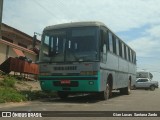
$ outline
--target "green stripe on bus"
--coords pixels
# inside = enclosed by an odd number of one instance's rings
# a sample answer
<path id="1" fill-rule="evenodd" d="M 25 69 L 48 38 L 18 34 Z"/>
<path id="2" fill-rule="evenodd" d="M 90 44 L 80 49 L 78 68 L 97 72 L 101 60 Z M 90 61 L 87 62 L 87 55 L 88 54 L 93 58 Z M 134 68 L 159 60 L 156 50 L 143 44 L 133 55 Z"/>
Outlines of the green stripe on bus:
<path id="1" fill-rule="evenodd" d="M 68 91 L 75 92 L 87 92 L 85 91 L 90 92 L 95 92 L 99 91 L 100 87 L 100 81 L 99 77 L 100 75 L 98 72 L 98 75 L 97 80 L 82 80 L 84 79 L 78 80 L 70 80 L 73 81 L 78 81 L 78 86 L 76 87 L 72 87 L 60 86 L 56 86 L 52 83 L 58 81 L 61 81 L 59 80 L 47 80 L 47 78 L 49 78 L 52 76 L 45 76 L 46 80 L 45 78 L 45 80 L 40 80 L 40 83 L 42 90 L 51 91 L 63 91 L 64 89 L 64 92 L 66 88 L 67 88 L 71 89 Z M 39 76 L 39 78 L 43 77 L 44 76 Z M 63 76 L 60 77 L 62 78 L 65 76 L 61 77 Z M 78 77 L 77 75 L 76 77 Z M 66 76 L 65 77 L 66 79 Z"/>

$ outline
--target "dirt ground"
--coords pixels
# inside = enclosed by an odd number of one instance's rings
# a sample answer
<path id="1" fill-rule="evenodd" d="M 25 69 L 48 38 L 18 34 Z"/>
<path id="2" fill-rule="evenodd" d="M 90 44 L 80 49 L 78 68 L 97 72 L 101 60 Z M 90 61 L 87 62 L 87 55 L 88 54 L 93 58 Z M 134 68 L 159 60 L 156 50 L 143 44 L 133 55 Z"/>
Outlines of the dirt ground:
<path id="1" fill-rule="evenodd" d="M 41 90 L 40 86 L 39 81 L 28 81 L 25 80 L 21 81 L 17 81 L 17 83 L 15 85 L 16 89 L 21 91 L 24 90 L 31 90 L 32 91 L 37 90 Z"/>
<path id="2" fill-rule="evenodd" d="M 20 91 L 27 90 L 33 91 L 38 90 L 36 91 L 41 90 L 40 85 L 38 80 L 30 80 L 26 79 L 20 80 L 17 79 L 16 81 L 15 88 Z M 3 80 L 4 78 L 4 76 L 2 75 L 0 75 L 0 80 Z"/>

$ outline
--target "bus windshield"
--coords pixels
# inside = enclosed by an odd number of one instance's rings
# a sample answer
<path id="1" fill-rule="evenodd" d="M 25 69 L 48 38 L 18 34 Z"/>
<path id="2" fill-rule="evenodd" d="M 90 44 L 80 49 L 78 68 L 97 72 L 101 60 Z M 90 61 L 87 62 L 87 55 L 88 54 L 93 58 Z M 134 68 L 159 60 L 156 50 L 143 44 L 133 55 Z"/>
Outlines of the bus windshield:
<path id="1" fill-rule="evenodd" d="M 80 28 L 61 29 L 56 30 L 46 31 L 44 31 L 44 32 L 42 40 L 42 44 L 40 57 L 40 61 L 43 62 L 63 62 L 90 61 L 97 61 L 99 60 L 98 49 L 98 34 L 97 36 L 98 30 L 97 31 L 96 27 L 82 27 Z"/>

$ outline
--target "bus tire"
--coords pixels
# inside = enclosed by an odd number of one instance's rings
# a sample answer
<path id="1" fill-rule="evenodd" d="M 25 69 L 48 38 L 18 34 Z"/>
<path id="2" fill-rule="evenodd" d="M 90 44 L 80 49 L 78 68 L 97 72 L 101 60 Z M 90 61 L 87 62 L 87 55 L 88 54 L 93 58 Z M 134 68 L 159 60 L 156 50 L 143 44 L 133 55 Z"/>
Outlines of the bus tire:
<path id="1" fill-rule="evenodd" d="M 136 86 L 134 85 L 133 84 L 132 90 L 136 90 Z"/>
<path id="2" fill-rule="evenodd" d="M 64 99 L 66 99 L 68 97 L 69 93 L 68 92 L 58 91 L 57 93 L 59 97 L 59 98 Z"/>
<path id="3" fill-rule="evenodd" d="M 108 83 L 107 82 L 106 89 L 104 91 L 100 93 L 100 96 L 102 100 L 108 100 L 109 99 L 110 87 Z"/>
<path id="4" fill-rule="evenodd" d="M 120 93 L 124 95 L 130 95 L 131 93 L 131 82 L 129 81 L 128 87 L 122 88 L 120 89 Z"/>

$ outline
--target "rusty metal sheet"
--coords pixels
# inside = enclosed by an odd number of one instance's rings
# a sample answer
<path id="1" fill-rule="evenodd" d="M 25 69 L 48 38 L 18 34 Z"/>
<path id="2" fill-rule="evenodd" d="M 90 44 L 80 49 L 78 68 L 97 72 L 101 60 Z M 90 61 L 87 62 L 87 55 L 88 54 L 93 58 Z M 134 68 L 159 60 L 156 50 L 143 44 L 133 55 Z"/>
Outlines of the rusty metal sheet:
<path id="1" fill-rule="evenodd" d="M 7 68 L 7 71 L 11 71 L 23 73 L 32 74 L 37 74 L 35 75 L 39 74 L 39 69 L 37 64 L 32 63 L 28 63 L 27 61 L 20 60 L 17 58 L 13 58 L 11 57 L 9 58 L 0 65 L 2 65 L 3 63 L 4 68 L 3 66 L 4 72 Z"/>

